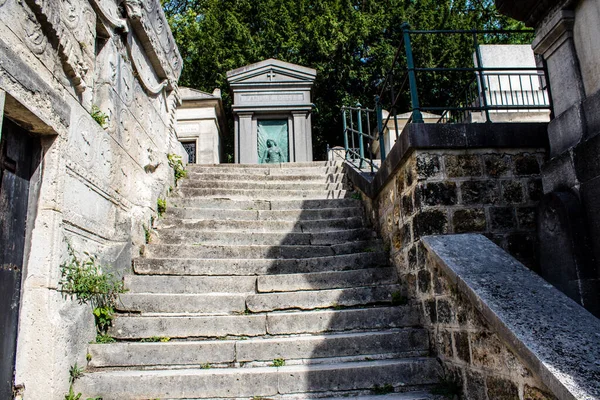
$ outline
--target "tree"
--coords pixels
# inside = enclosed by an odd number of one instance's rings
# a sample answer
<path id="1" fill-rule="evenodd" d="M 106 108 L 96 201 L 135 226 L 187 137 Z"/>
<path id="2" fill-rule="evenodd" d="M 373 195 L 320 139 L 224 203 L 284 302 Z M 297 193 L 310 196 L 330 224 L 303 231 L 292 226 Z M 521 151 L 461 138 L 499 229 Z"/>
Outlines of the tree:
<path id="1" fill-rule="evenodd" d="M 336 145 L 343 143 L 340 115 L 340 106 L 359 103 L 373 107 L 373 99 L 391 64 L 402 36 L 401 25 L 405 21 L 418 29 L 489 29 L 521 27 L 513 21 L 497 13 L 492 0 L 163 0 L 163 6 L 184 61 L 181 84 L 210 92 L 216 87 L 221 88 L 230 123 L 232 123 L 230 98 L 226 80 L 226 71 L 267 58 L 272 58 L 316 68 L 317 76 L 313 92 L 313 100 L 316 106 L 313 114 L 313 137 L 315 158 L 324 158 L 327 144 Z M 469 62 L 472 55 L 466 39 L 458 37 L 433 37 L 421 36 L 415 39 L 415 56 L 420 66 L 453 65 Z M 433 86 L 424 90 L 432 96 L 440 96 L 442 88 Z M 407 96 L 403 96 L 400 107 L 408 107 Z M 226 151 L 232 153 L 231 143 L 226 143 Z"/>

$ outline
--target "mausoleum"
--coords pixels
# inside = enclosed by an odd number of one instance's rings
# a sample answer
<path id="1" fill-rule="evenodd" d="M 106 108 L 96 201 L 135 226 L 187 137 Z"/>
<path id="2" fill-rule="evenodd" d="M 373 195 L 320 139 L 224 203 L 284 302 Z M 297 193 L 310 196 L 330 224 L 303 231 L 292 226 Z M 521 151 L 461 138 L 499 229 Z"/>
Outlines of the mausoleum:
<path id="1" fill-rule="evenodd" d="M 313 161 L 312 142 L 311 115 L 312 108 L 311 91 L 317 72 L 313 69 L 273 59 L 269 59 L 226 72 L 233 96 L 235 162 L 247 164 Z"/>

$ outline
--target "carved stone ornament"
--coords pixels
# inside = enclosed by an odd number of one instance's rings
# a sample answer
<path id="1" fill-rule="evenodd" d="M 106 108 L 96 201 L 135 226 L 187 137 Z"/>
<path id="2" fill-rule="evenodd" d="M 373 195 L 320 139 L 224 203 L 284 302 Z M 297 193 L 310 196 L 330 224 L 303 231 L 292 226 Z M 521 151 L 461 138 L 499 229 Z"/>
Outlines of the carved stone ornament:
<path id="1" fill-rule="evenodd" d="M 129 56 L 135 69 L 138 80 L 145 90 L 153 95 L 159 94 L 168 84 L 168 79 L 160 79 L 157 75 L 146 53 L 139 42 L 136 36 L 132 34 L 129 34 L 127 44 Z"/>
<path id="2" fill-rule="evenodd" d="M 143 15 L 143 5 L 141 0 L 124 0 L 124 4 L 126 8 L 127 14 L 130 19 L 141 19 Z M 151 1 L 153 0 L 148 0 Z"/>
<path id="3" fill-rule="evenodd" d="M 104 21 L 106 23 L 113 29 L 118 29 L 124 32 L 128 32 L 127 20 L 121 17 L 118 8 L 117 4 L 115 0 L 92 0 L 91 3 L 96 11 Z"/>
<path id="4" fill-rule="evenodd" d="M 86 78 L 90 68 L 82 46 L 72 30 L 72 26 L 78 27 L 79 23 L 83 17 L 83 10 L 77 6 L 79 4 L 74 0 L 25 0 L 26 4 L 31 8 L 41 26 L 46 36 L 57 41 L 59 45 L 58 48 L 59 55 L 62 61 L 63 68 L 78 92 L 82 92 L 87 88 Z M 95 37 L 86 38 L 82 43 L 94 43 Z"/>

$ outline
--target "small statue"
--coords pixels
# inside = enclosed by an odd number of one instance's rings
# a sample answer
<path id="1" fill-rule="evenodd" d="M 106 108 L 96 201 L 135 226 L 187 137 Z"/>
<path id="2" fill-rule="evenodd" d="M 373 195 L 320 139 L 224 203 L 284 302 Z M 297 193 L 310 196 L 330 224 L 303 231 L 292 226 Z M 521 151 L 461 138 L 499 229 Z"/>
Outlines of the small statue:
<path id="1" fill-rule="evenodd" d="M 269 138 L 266 143 L 267 147 L 262 158 L 262 163 L 279 163 L 283 162 L 283 155 L 280 149 L 275 141 Z"/>

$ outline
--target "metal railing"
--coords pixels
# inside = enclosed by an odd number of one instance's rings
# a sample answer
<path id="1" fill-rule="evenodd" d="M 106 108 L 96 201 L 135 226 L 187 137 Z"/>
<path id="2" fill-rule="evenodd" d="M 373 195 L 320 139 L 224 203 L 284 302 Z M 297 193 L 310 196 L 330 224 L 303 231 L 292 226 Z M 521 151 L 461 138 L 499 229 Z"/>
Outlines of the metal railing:
<path id="1" fill-rule="evenodd" d="M 380 120 L 381 110 L 362 108 L 359 103 L 354 107 L 342 107 L 342 117 L 344 134 L 345 158 L 360 169 L 363 169 L 367 164 L 370 168 L 370 172 L 374 172 L 378 167 L 374 160 L 375 158 L 372 149 L 374 142 L 380 139 L 377 135 L 373 135 L 372 125 L 374 125 L 376 117 L 377 132 L 381 132 Z M 384 151 L 380 155 L 385 158 Z"/>
<path id="2" fill-rule="evenodd" d="M 394 129 L 397 140 L 400 133 L 397 108 L 408 108 L 412 116 L 405 123 L 425 123 L 423 113 L 431 113 L 438 116 L 427 115 L 429 121 L 440 123 L 490 122 L 504 113 L 515 113 L 548 111 L 551 117 L 552 109 L 551 96 L 545 63 L 540 67 L 488 67 L 484 65 L 480 44 L 490 42 L 496 43 L 516 35 L 532 35 L 532 30 L 410 30 L 408 24 L 402 24 L 402 40 L 397 48 L 391 67 L 381 83 L 379 92 L 375 99 L 375 109 L 356 107 L 342 107 L 347 158 L 362 168 L 367 164 L 374 170 L 372 146 L 379 140 L 379 157 L 382 163 L 386 158 L 385 134 Z M 422 38 L 428 35 L 432 37 L 445 36 L 460 36 L 457 40 L 465 45 L 468 51 L 462 55 L 463 65 L 446 67 L 441 66 L 425 67 L 416 66 L 412 37 L 417 36 Z M 365 133 L 361 124 L 366 113 L 368 122 L 370 113 L 375 113 L 374 119 L 377 123 L 377 131 L 371 131 L 370 126 Z M 422 94 L 423 87 L 436 89 L 430 93 Z M 355 137 L 362 147 L 350 146 Z M 390 112 L 384 120 L 383 113 L 384 106 Z M 369 141 L 369 147 L 365 147 L 363 141 Z M 464 66 L 468 59 L 470 66 Z"/>

